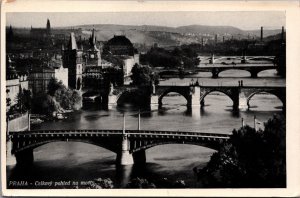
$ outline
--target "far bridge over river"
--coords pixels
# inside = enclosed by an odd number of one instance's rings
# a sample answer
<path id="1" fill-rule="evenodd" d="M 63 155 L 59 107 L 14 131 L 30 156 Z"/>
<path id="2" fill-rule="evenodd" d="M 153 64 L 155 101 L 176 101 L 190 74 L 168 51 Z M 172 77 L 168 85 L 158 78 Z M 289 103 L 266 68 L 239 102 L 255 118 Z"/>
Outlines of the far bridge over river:
<path id="1" fill-rule="evenodd" d="M 145 100 L 144 103 L 150 106 L 153 105 L 163 106 L 163 98 L 168 94 L 172 92 L 183 96 L 186 100 L 187 107 L 191 108 L 198 105 L 203 107 L 205 102 L 205 97 L 213 92 L 220 92 L 228 96 L 232 100 L 233 104 L 233 110 L 247 110 L 250 106 L 249 102 L 254 95 L 261 93 L 265 93 L 269 94 L 274 95 L 281 101 L 283 105 L 283 109 L 285 109 L 286 101 L 286 86 L 220 86 L 206 86 L 198 85 L 192 84 L 194 85 L 184 86 L 164 85 L 139 87 L 133 86 L 124 86 L 119 88 L 115 88 L 115 92 L 118 94 L 109 94 L 108 99 L 108 105 L 115 105 L 122 104 L 125 100 L 126 97 L 137 97 L 139 91 L 143 89 L 145 97 L 144 97 L 139 100 Z"/>
<path id="2" fill-rule="evenodd" d="M 215 58 L 213 54 L 211 57 L 200 57 L 201 62 L 198 67 L 190 69 L 186 68 L 183 72 L 183 74 L 187 74 L 191 72 L 208 72 L 212 73 L 212 78 L 218 78 L 220 73 L 224 71 L 231 70 L 239 70 L 248 71 L 252 78 L 256 78 L 259 72 L 267 70 L 278 70 L 278 66 L 275 63 L 275 56 L 247 56 L 249 57 L 243 56 L 242 57 L 236 56 L 230 56 L 216 57 Z M 161 76 L 168 75 L 179 75 L 180 73 L 178 69 L 158 69 L 157 71 Z"/>

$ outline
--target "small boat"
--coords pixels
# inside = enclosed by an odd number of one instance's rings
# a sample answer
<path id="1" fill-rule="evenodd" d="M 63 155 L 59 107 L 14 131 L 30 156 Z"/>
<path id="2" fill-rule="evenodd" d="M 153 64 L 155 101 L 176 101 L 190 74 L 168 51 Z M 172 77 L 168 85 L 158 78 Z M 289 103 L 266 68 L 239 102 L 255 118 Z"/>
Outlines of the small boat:
<path id="1" fill-rule="evenodd" d="M 35 119 L 30 119 L 30 123 L 33 124 L 41 124 L 39 123 L 45 122 L 39 118 L 33 118 Z"/>
<path id="2" fill-rule="evenodd" d="M 56 116 L 57 119 L 60 120 L 61 120 L 68 118 L 61 113 L 57 113 Z"/>

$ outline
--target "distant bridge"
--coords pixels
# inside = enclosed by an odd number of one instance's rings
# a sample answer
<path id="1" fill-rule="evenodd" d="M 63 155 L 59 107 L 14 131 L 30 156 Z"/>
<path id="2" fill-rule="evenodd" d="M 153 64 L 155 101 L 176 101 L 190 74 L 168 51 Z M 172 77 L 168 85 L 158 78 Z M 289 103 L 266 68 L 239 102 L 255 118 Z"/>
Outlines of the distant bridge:
<path id="1" fill-rule="evenodd" d="M 45 130 L 35 131 L 13 132 L 8 132 L 7 153 L 8 151 L 7 158 L 16 158 L 16 163 L 20 165 L 27 165 L 32 163 L 34 159 L 33 153 L 33 149 L 46 144 L 53 142 L 65 141 L 82 142 L 99 146 L 107 149 L 117 154 L 117 158 L 116 160 L 117 164 L 126 165 L 136 163 L 145 163 L 146 159 L 145 150 L 158 145 L 169 144 L 187 144 L 203 146 L 216 150 L 218 150 L 221 144 L 229 139 L 231 135 L 227 134 L 208 133 L 176 131 L 129 130 L 122 129 L 124 130 Z"/>
<path id="2" fill-rule="evenodd" d="M 213 53 L 212 56 L 208 57 L 209 56 L 203 57 L 200 56 L 200 60 L 203 61 L 207 60 L 212 63 L 215 63 L 215 61 L 228 60 L 240 60 L 242 62 L 250 60 L 259 60 L 274 61 L 275 57 L 276 56 L 217 56 L 215 57 Z"/>
<path id="3" fill-rule="evenodd" d="M 219 65 L 216 65 L 201 67 L 196 68 L 195 71 L 200 72 L 211 72 L 213 78 L 218 78 L 220 73 L 227 70 L 241 70 L 248 71 L 251 75 L 252 78 L 256 78 L 259 72 L 267 70 L 276 70 L 278 67 L 272 64 L 262 64 L 258 66 L 254 66 L 251 64 L 231 64 L 223 65 L 217 64 Z"/>
<path id="4" fill-rule="evenodd" d="M 200 65 L 196 68 L 192 69 L 187 69 L 183 72 L 189 73 L 190 72 L 211 72 L 213 78 L 218 78 L 220 73 L 227 70 L 241 70 L 248 71 L 251 75 L 252 78 L 256 78 L 259 72 L 267 70 L 273 70 L 279 68 L 274 64 L 275 56 L 228 56 L 216 57 L 213 55 L 210 57 L 200 57 L 201 61 Z M 161 75 L 179 75 L 180 73 L 178 69 L 161 69 L 157 71 Z M 268 62 L 262 63 L 256 61 L 266 61 Z M 254 61 L 256 62 L 248 62 L 250 61 Z"/>
<path id="5" fill-rule="evenodd" d="M 249 102 L 255 94 L 263 93 L 267 93 L 275 96 L 282 102 L 284 110 L 286 103 L 286 86 L 209 86 L 193 85 L 185 86 L 161 85 L 157 86 L 146 86 L 141 89 L 145 91 L 144 93 L 147 97 L 140 98 L 140 100 L 145 100 L 144 103 L 149 105 L 156 104 L 161 108 L 163 104 L 162 100 L 167 94 L 172 92 L 177 93 L 185 98 L 187 103 L 187 107 L 190 108 L 195 105 L 199 105 L 204 106 L 204 100 L 206 96 L 213 92 L 219 92 L 223 93 L 229 97 L 233 101 L 233 110 L 244 109 L 248 109 L 250 106 Z M 109 95 L 108 100 L 108 104 L 114 105 L 122 103 L 122 97 L 136 97 L 140 89 L 135 86 L 124 86 L 119 89 L 117 87 L 116 89 L 118 93 L 117 95 Z"/>
<path id="6" fill-rule="evenodd" d="M 241 70 L 250 72 L 251 78 L 257 78 L 259 72 L 267 70 L 276 70 L 279 68 L 273 64 L 262 64 L 258 65 L 250 64 L 221 64 L 217 63 L 219 64 L 205 64 L 193 69 L 188 69 L 185 71 L 186 73 L 193 72 L 211 72 L 212 74 L 212 78 L 218 78 L 220 73 L 227 70 Z M 179 75 L 180 73 L 178 69 L 160 69 L 162 70 L 158 70 L 158 72 L 160 76 L 169 75 Z"/>

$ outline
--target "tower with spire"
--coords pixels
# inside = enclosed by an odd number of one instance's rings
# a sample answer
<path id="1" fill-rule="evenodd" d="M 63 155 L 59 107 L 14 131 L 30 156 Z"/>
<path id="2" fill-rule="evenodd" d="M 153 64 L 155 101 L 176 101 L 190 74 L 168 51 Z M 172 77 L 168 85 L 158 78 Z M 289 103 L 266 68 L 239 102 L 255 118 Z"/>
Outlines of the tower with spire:
<path id="1" fill-rule="evenodd" d="M 69 87 L 74 89 L 81 90 L 82 86 L 82 73 L 83 67 L 82 56 L 83 52 L 82 49 L 78 49 L 78 47 L 76 42 L 75 33 L 71 32 L 68 44 L 66 48 L 62 47 L 63 62 L 63 66 L 64 68 L 68 68 L 68 83 Z"/>
<path id="2" fill-rule="evenodd" d="M 86 66 L 101 66 L 101 56 L 100 51 L 97 47 L 97 40 L 95 34 L 95 30 L 93 27 L 92 34 L 89 39 L 89 48 L 87 52 L 86 62 Z"/>
<path id="3" fill-rule="evenodd" d="M 13 34 L 14 36 L 12 26 L 10 25 L 7 31 L 7 41 L 11 42 L 13 39 Z"/>
<path id="4" fill-rule="evenodd" d="M 51 33 L 51 30 L 50 21 L 51 20 L 47 19 L 46 30 L 48 35 L 52 34 Z"/>

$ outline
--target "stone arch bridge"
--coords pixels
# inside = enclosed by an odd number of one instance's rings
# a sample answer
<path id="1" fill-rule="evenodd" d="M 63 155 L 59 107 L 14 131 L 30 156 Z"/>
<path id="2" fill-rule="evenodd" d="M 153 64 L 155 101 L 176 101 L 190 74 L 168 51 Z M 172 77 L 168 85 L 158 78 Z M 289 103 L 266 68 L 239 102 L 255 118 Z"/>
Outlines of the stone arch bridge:
<path id="1" fill-rule="evenodd" d="M 197 69 L 194 69 L 198 72 L 211 72 L 212 74 L 212 78 L 218 78 L 220 73 L 227 70 L 242 70 L 247 71 L 251 74 L 251 78 L 256 78 L 258 75 L 258 73 L 267 70 L 277 70 L 278 68 L 278 67 L 272 64 L 262 64 L 258 66 L 254 66 L 250 64 L 236 64 L 226 65 L 216 64 L 214 65 L 202 67 L 198 67 Z"/>
<path id="2" fill-rule="evenodd" d="M 33 149 L 52 142 L 65 141 L 65 142 L 72 141 L 88 143 L 105 148 L 117 154 L 116 163 L 122 165 L 127 165 L 135 163 L 145 163 L 146 159 L 145 150 L 158 145 L 169 144 L 187 144 L 203 146 L 216 150 L 218 150 L 221 144 L 230 138 L 230 134 L 220 134 L 195 132 L 173 131 L 156 131 L 134 130 L 57 130 L 43 130 L 39 131 L 8 132 L 7 153 L 7 160 L 11 161 L 15 160 L 18 165 L 30 165 L 34 160 Z"/>
<path id="3" fill-rule="evenodd" d="M 284 109 L 286 104 L 286 86 L 198 86 L 193 85 L 187 86 L 158 86 L 146 87 L 142 87 L 141 90 L 149 90 L 144 93 L 148 94 L 145 103 L 148 103 L 149 106 L 155 104 L 162 108 L 163 104 L 163 99 L 167 94 L 172 92 L 178 94 L 182 96 L 186 99 L 186 104 L 188 108 L 190 108 L 195 105 L 199 105 L 204 106 L 205 97 L 209 94 L 213 92 L 219 92 L 223 93 L 229 97 L 232 101 L 233 105 L 233 110 L 244 109 L 248 109 L 250 106 L 249 102 L 255 94 L 263 93 L 267 93 L 275 96 L 282 102 Z M 118 99 L 121 98 L 123 93 L 134 92 L 140 90 L 136 87 L 129 86 L 123 87 L 119 90 L 117 95 L 109 95 L 109 104 L 118 104 Z"/>

